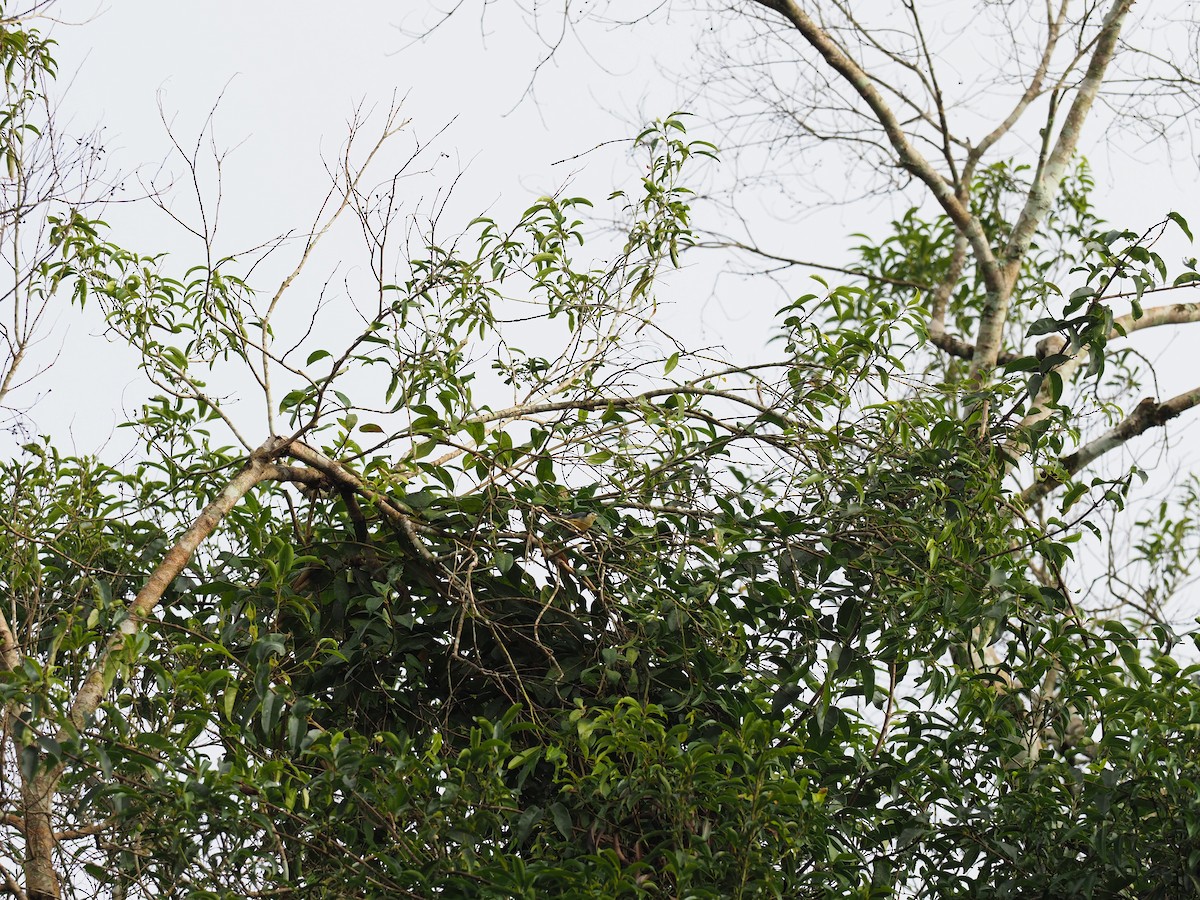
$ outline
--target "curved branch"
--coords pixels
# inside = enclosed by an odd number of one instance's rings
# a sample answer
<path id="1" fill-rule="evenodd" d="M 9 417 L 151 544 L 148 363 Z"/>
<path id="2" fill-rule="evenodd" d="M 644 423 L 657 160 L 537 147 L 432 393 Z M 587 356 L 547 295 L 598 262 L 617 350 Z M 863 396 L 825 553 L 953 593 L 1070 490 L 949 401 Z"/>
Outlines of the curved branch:
<path id="1" fill-rule="evenodd" d="M 754 0 L 759 4 L 780 13 L 825 60 L 857 93 L 868 106 L 898 157 L 899 165 L 927 186 L 952 222 L 968 239 L 989 292 L 1001 293 L 1004 285 L 1003 273 L 980 222 L 960 200 L 951 182 L 941 175 L 908 139 L 899 120 L 874 85 L 869 75 L 839 47 L 834 39 L 792 0 Z"/>
<path id="2" fill-rule="evenodd" d="M 271 438 L 254 451 L 241 469 L 214 500 L 210 502 L 164 557 L 126 609 L 124 618 L 105 644 L 74 697 L 69 710 L 69 721 L 75 729 L 81 729 L 103 700 L 116 676 L 115 656 L 124 648 L 129 637 L 137 633 L 172 583 L 184 569 L 201 543 L 211 535 L 225 515 L 255 486 L 270 477 L 271 469 L 269 461 L 282 444 L 279 438 Z M 68 738 L 65 725 L 59 732 L 59 741 Z"/>
<path id="3" fill-rule="evenodd" d="M 1071 477 L 1111 450 L 1123 445 L 1131 439 L 1155 427 L 1161 427 L 1184 412 L 1200 404 L 1200 388 L 1194 388 L 1162 403 L 1157 402 L 1152 398 L 1144 398 L 1126 419 L 1108 431 L 1069 454 L 1060 458 L 1059 463 L 1065 473 L 1064 477 L 1047 474 L 1021 493 L 1020 497 L 1027 505 L 1039 502 L 1064 483 L 1066 477 Z"/>
<path id="4" fill-rule="evenodd" d="M 1112 341 L 1147 328 L 1194 323 L 1200 323 L 1200 303 L 1180 303 L 1144 309 L 1141 316 L 1135 318 L 1132 312 L 1114 319 L 1113 326 L 1107 340 Z M 1035 409 L 1021 420 L 1020 429 L 1024 431 L 1050 416 L 1052 411 L 1046 401 L 1049 385 L 1047 381 L 1034 403 Z M 1071 378 L 1087 353 L 1082 347 L 1054 369 L 1063 383 Z M 1039 358 L 1061 353 L 1066 346 L 1066 341 L 1061 335 L 1053 334 L 1040 341 L 1036 352 Z M 1014 457 L 1020 454 L 1025 448 L 1015 441 L 1006 445 L 1006 453 Z"/>
<path id="5" fill-rule="evenodd" d="M 411 545 L 412 550 L 426 562 L 436 564 L 437 560 L 418 535 L 414 521 L 392 501 L 369 486 L 341 463 L 326 456 L 317 450 L 298 440 L 292 440 L 286 447 L 287 454 L 305 463 L 325 476 L 334 486 L 366 497 L 392 522 L 399 528 Z"/>
<path id="6" fill-rule="evenodd" d="M 933 344 L 951 355 L 969 359 L 974 353 L 974 347 L 961 339 L 946 332 L 945 321 L 949 298 L 962 275 L 967 260 L 968 244 L 966 237 L 962 232 L 957 232 L 949 268 L 944 278 L 932 291 L 929 327 L 930 340 Z"/>
<path id="7" fill-rule="evenodd" d="M 1108 338 L 1113 341 L 1120 336 L 1149 328 L 1165 325 L 1176 325 L 1200 322 L 1200 303 L 1178 303 L 1143 309 L 1141 316 L 1135 317 L 1132 312 L 1114 319 L 1114 327 Z"/>

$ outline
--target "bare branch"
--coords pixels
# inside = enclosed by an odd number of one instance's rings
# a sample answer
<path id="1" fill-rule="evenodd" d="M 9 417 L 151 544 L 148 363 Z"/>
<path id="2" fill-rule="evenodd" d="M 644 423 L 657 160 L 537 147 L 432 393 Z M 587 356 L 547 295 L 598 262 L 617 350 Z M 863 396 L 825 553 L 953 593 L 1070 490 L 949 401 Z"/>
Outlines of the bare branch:
<path id="1" fill-rule="evenodd" d="M 399 119 L 399 110 L 393 106 L 377 139 L 368 152 L 363 163 L 355 168 L 350 165 L 350 154 L 356 130 L 352 125 L 350 137 L 344 150 L 343 173 L 346 180 L 340 201 L 323 223 L 318 220 L 308 237 L 300 257 L 293 271 L 283 279 L 269 302 L 263 316 L 262 377 L 269 430 L 275 432 L 275 405 L 271 389 L 269 341 L 268 332 L 271 318 L 283 297 L 306 266 L 317 246 L 355 200 L 360 182 L 366 175 L 373 161 L 387 141 L 408 125 L 409 119 Z M 333 194 L 335 189 L 331 189 L 321 210 L 322 215 Z"/>
<path id="2" fill-rule="evenodd" d="M 1043 93 L 1045 79 L 1065 21 L 1069 0 L 1061 0 L 1057 15 L 1047 23 L 1047 36 L 1040 61 L 1025 90 L 1008 116 L 977 144 L 969 151 L 967 164 L 964 168 L 964 181 L 968 182 L 978 160 L 1001 138 L 1011 130 L 1031 103 Z"/>
<path id="3" fill-rule="evenodd" d="M 1074 155 L 1083 127 L 1117 46 L 1124 20 L 1134 0 L 1115 0 L 1101 28 L 1085 74 L 1077 90 L 1070 109 L 1046 162 L 1032 186 L 1025 205 L 1015 224 L 1003 254 L 1003 280 L 996 288 L 988 281 L 989 292 L 981 314 L 976 343 L 976 352 L 971 364 L 971 374 L 977 377 L 992 370 L 996 365 L 1002 342 L 1012 290 L 1034 237 L 1043 223 L 1058 192 L 1068 164 Z"/>
<path id="4" fill-rule="evenodd" d="M 756 245 L 747 243 L 730 238 L 697 243 L 695 247 L 709 249 L 737 249 L 776 262 L 782 263 L 784 267 L 801 267 L 842 274 L 865 279 L 870 282 L 909 288 L 926 291 L 935 291 L 935 286 L 908 280 L 893 278 L 861 269 L 836 266 L 793 258 L 760 248 Z"/>
<path id="5" fill-rule="evenodd" d="M 1200 387 L 1180 394 L 1170 400 L 1160 403 L 1151 398 L 1144 398 L 1125 420 L 1072 453 L 1060 458 L 1059 464 L 1065 472 L 1065 476 L 1045 474 L 1033 485 L 1023 491 L 1020 496 L 1026 505 L 1037 503 L 1064 483 L 1064 478 L 1073 476 L 1110 451 L 1125 444 L 1131 439 L 1155 427 L 1161 427 L 1184 412 L 1200 404 Z"/>
<path id="6" fill-rule="evenodd" d="M 169 551 L 128 606 L 125 617 L 110 637 L 78 689 L 69 709 L 69 720 L 76 730 L 82 729 L 108 692 L 116 675 L 113 658 L 124 648 L 129 637 L 136 634 L 174 580 L 184 569 L 201 543 L 216 529 L 220 522 L 245 494 L 268 477 L 271 471 L 268 460 L 280 450 L 281 439 L 271 438 L 260 446 L 214 500 L 210 502 Z M 58 738 L 63 741 L 69 736 L 64 727 Z"/>
<path id="7" fill-rule="evenodd" d="M 1004 286 L 1003 274 L 980 222 L 960 200 L 953 184 L 940 174 L 910 142 L 900 122 L 862 68 L 844 52 L 834 39 L 792 0 L 755 0 L 760 4 L 782 14 L 839 75 L 849 83 L 871 110 L 896 154 L 901 167 L 910 172 L 926 185 L 953 223 L 968 239 L 985 283 L 990 291 L 1000 294 Z"/>

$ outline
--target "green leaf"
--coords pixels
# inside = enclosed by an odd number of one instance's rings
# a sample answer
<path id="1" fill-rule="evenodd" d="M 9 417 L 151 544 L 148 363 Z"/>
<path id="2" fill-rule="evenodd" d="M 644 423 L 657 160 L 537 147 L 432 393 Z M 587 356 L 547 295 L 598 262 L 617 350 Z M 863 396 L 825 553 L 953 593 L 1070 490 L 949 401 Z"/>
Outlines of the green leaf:
<path id="1" fill-rule="evenodd" d="M 556 802 L 548 806 L 556 826 L 561 836 L 565 839 L 569 840 L 573 838 L 573 827 L 570 815 L 565 805 L 560 802 Z"/>
<path id="2" fill-rule="evenodd" d="M 1026 333 L 1027 337 L 1032 337 L 1055 332 L 1060 330 L 1062 326 L 1062 322 L 1058 319 L 1051 317 L 1045 317 L 1037 320 L 1030 325 Z"/>
<path id="3" fill-rule="evenodd" d="M 39 767 L 40 759 L 36 746 L 31 745 L 23 747 L 20 753 L 19 770 L 22 778 L 27 782 L 32 781 L 36 775 Z"/>
<path id="4" fill-rule="evenodd" d="M 270 735 L 279 721 L 283 706 L 283 698 L 273 690 L 269 689 L 262 698 L 260 714 L 260 721 L 263 733 Z"/>
<path id="5" fill-rule="evenodd" d="M 1192 233 L 1186 220 L 1178 213 L 1173 211 L 1167 213 L 1167 218 L 1175 223 L 1184 233 L 1190 241 L 1194 240 Z"/>

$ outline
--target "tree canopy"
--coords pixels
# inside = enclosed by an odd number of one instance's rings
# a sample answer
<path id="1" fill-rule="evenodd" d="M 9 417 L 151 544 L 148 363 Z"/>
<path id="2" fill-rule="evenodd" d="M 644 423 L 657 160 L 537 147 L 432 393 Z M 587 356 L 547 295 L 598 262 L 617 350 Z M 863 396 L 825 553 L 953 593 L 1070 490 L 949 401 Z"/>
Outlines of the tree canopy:
<path id="1" fill-rule="evenodd" d="M 378 166 L 407 124 L 398 110 L 352 123 L 320 215 L 279 283 L 264 283 L 251 256 L 177 258 L 126 244 L 103 220 L 103 185 L 88 185 L 89 147 L 60 132 L 49 101 L 55 54 L 36 17 L 8 11 L 0 36 L 6 91 L 0 125 L 4 273 L 0 404 L 20 433 L 41 340 L 63 319 L 95 313 L 145 378 L 147 398 L 127 424 L 134 449 L 125 455 L 75 454 L 61 435 L 30 436 L 0 462 L 1 879 L 22 900 L 68 897 L 1185 897 L 1200 891 L 1200 682 L 1196 630 L 1164 613 L 1197 551 L 1197 481 L 1183 472 L 1171 499 L 1138 506 L 1141 468 L 1111 465 L 1113 450 L 1149 440 L 1200 403 L 1200 389 L 1161 399 L 1130 338 L 1143 329 L 1187 326 L 1200 312 L 1180 295 L 1200 282 L 1193 259 L 1177 267 L 1154 249 L 1166 228 L 1190 236 L 1184 210 L 1144 234 L 1099 221 L 1079 135 L 1124 49 L 1131 1 L 1049 5 L 1020 97 L 981 141 L 958 133 L 915 2 L 904 2 L 907 43 L 854 18 L 846 3 L 760 2 L 729 10 L 796 47 L 804 72 L 837 87 L 796 118 L 797 135 L 866 143 L 931 197 L 876 231 L 778 310 L 759 356 L 739 361 L 660 324 L 680 262 L 711 247 L 799 264 L 748 237 L 729 240 L 697 226 L 695 184 L 725 156 L 685 112 L 670 112 L 635 136 L 636 186 L 607 198 L 535 197 L 521 216 L 423 225 L 406 207 L 402 173 Z M 361 279 L 327 295 L 298 280 L 333 227 L 350 222 L 362 233 Z M 1086 534 L 1116 542 L 1133 517 L 1129 557 L 1095 573 L 1077 553 Z M 1022 116 L 1045 113 L 1032 160 L 991 155 Z"/>

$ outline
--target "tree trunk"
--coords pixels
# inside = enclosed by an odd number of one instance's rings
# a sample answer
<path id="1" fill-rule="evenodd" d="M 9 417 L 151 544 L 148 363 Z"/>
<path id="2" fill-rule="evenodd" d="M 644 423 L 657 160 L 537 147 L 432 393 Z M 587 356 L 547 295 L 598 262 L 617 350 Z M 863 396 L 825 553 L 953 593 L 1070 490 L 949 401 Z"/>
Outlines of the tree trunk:
<path id="1" fill-rule="evenodd" d="M 51 818 L 57 779 L 51 771 L 41 771 L 22 783 L 22 802 L 24 814 L 25 857 L 24 866 L 27 900 L 60 900 L 61 890 L 54 863 L 54 851 L 55 843 Z"/>

